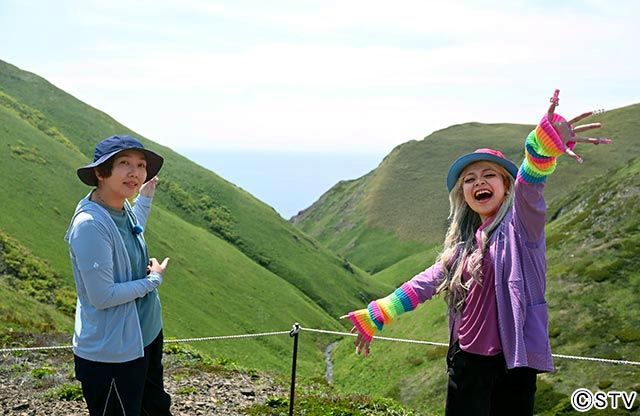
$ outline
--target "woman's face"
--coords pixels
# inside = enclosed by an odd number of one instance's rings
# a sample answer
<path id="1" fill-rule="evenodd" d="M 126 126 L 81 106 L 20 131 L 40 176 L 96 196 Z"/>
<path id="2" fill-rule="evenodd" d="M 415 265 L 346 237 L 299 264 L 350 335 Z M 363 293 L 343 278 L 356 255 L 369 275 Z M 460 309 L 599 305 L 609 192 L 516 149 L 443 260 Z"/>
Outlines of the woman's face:
<path id="1" fill-rule="evenodd" d="M 483 222 L 497 212 L 505 198 L 506 190 L 505 179 L 502 175 L 497 165 L 493 163 L 485 161 L 478 161 L 467 166 L 461 174 L 464 198 L 469 207 L 480 216 Z"/>
<path id="2" fill-rule="evenodd" d="M 99 188 L 103 191 L 108 193 L 110 197 L 123 200 L 135 196 L 146 179 L 147 174 L 146 165 L 146 160 L 143 153 L 135 150 L 128 150 L 120 153 L 115 156 L 110 177 L 102 177 L 98 176 L 99 182 Z"/>

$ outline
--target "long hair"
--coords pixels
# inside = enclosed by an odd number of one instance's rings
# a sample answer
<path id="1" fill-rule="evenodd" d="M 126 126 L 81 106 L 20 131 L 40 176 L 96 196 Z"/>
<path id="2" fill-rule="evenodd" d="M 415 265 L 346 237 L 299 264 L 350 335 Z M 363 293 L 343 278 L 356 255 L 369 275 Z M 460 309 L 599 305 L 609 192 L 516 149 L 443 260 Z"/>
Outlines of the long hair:
<path id="1" fill-rule="evenodd" d="M 450 223 L 446 235 L 443 249 L 437 260 L 443 265 L 445 276 L 436 293 L 445 292 L 445 299 L 450 307 L 457 311 L 461 311 L 464 305 L 465 299 L 472 281 L 482 285 L 482 260 L 487 249 L 490 236 L 506 215 L 513 205 L 514 183 L 513 177 L 500 165 L 492 163 L 493 167 L 501 174 L 505 182 L 505 197 L 492 223 L 482 230 L 479 242 L 476 241 L 475 234 L 481 223 L 481 217 L 471 209 L 464 199 L 462 174 L 458 179 L 455 185 L 449 194 L 450 206 L 450 211 L 448 219 Z M 471 277 L 465 284 L 462 279 L 465 269 Z"/>

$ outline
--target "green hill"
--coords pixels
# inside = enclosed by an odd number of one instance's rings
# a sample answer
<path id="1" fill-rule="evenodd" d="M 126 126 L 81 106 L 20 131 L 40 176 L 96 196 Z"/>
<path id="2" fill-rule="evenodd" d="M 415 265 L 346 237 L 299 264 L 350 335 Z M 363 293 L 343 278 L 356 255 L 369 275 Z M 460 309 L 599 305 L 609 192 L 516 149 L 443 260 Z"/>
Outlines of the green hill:
<path id="1" fill-rule="evenodd" d="M 335 317 L 387 292 L 433 261 L 444 232 L 447 210 L 444 177 L 449 163 L 459 154 L 484 146 L 500 147 L 513 160 L 520 159 L 522 139 L 532 126 L 465 124 L 442 130 L 422 140 L 399 145 L 375 170 L 358 180 L 339 183 L 294 221 L 306 234 L 278 216 L 274 210 L 241 189 L 172 151 L 134 133 L 107 115 L 83 103 L 40 78 L 0 60 L 0 346 L 25 343 L 29 334 L 71 332 L 74 291 L 67 249 L 62 238 L 77 201 L 89 191 L 75 177 L 75 169 L 91 158 L 95 142 L 114 133 L 132 133 L 167 159 L 146 233 L 152 256 L 171 256 L 170 269 L 160 290 L 164 309 L 165 335 L 178 338 L 288 330 L 295 320 L 308 327 L 344 329 Z M 602 134 L 614 137 L 615 146 L 583 146 L 584 166 L 564 159 L 548 186 L 549 296 L 553 352 L 638 360 L 640 352 L 638 289 L 640 162 L 628 160 L 639 155 L 640 104 L 607 112 L 598 119 L 610 126 Z M 441 412 L 446 382 L 444 349 L 375 341 L 371 357 L 366 360 L 353 355 L 352 340 L 344 340 L 334 352 L 336 389 L 395 397 L 429 414 Z M 557 360 L 558 373 L 539 377 L 538 412 L 567 414 L 567 396 L 577 387 L 606 390 L 640 390 L 638 368 Z M 198 343 L 193 346 L 213 356 L 233 360 L 240 365 L 273 371 L 285 371 L 290 365 L 291 341 L 287 335 L 255 339 Z M 447 342 L 446 306 L 436 299 L 386 329 L 384 335 Z M 331 340 L 306 333 L 301 338 L 299 363 L 302 374 L 319 376 L 323 370 L 322 348 Z M 377 273 L 373 277 L 361 269 Z"/>
<path id="2" fill-rule="evenodd" d="M 160 290 L 164 309 L 165 334 L 170 337 L 191 337 L 287 330 L 296 321 L 306 326 L 341 328 L 335 318 L 373 295 L 387 290 L 386 285 L 371 279 L 369 275 L 328 250 L 280 217 L 273 209 L 236 186 L 174 152 L 131 131 L 107 115 L 83 103 L 37 76 L 0 60 L 0 187 L 1 203 L 0 230 L 11 246 L 0 244 L 0 332 L 9 343 L 11 333 L 41 329 L 72 333 L 73 279 L 63 236 L 76 204 L 90 190 L 75 177 L 75 169 L 92 158 L 94 143 L 112 134 L 130 133 L 141 139 L 145 145 L 163 155 L 166 161 L 146 234 L 152 255 L 158 257 L 171 256 L 170 270 Z M 287 336 L 264 338 L 257 341 L 202 343 L 196 346 L 214 355 L 222 355 L 245 365 L 271 370 L 288 368 L 291 341 Z M 308 344 L 301 349 L 303 370 L 322 371 L 321 350 L 313 337 L 306 337 Z M 16 252 L 24 264 L 36 264 L 43 283 L 32 287 L 30 274 L 21 272 L 19 267 L 2 267 Z M 59 293 L 58 299 L 42 295 L 52 287 Z"/>
<path id="3" fill-rule="evenodd" d="M 510 158 L 518 163 L 522 160 L 524 139 L 533 126 L 509 124 L 483 124 L 473 122 L 450 127 L 437 131 L 420 141 L 410 141 L 397 147 L 370 173 L 356 180 L 340 182 L 323 195 L 318 201 L 291 220 L 298 227 L 353 263 L 366 270 L 375 273 L 408 256 L 421 252 L 443 240 L 448 212 L 448 198 L 445 185 L 445 177 L 449 166 L 458 156 L 483 147 L 499 148 Z M 585 162 L 582 166 L 567 158 L 562 159 L 557 173 L 549 180 L 548 195 L 550 199 L 603 170 L 623 165 L 627 160 L 640 153 L 640 142 L 636 139 L 640 128 L 640 103 L 608 112 L 583 122 L 601 121 L 606 126 L 595 134 L 614 138 L 614 146 L 580 146 L 577 151 L 584 156 Z M 533 121 L 545 111 L 543 107 L 541 113 L 532 115 Z"/>
<path id="4" fill-rule="evenodd" d="M 547 229 L 548 257 L 548 282 L 547 295 L 550 308 L 550 334 L 553 353 L 640 361 L 640 272 L 638 267 L 640 255 L 640 159 L 634 159 L 621 167 L 569 188 L 556 189 L 557 196 L 550 205 Z M 343 390 L 390 396 L 420 409 L 426 414 L 442 414 L 446 389 L 445 348 L 374 341 L 369 359 L 353 355 L 353 340 L 344 340 L 334 352 L 334 382 Z M 536 409 L 537 414 L 572 414 L 568 396 L 577 388 L 587 388 L 593 391 L 640 391 L 640 367 L 559 359 L 555 359 L 557 372 L 539 376 Z M 435 299 L 400 319 L 384 331 L 383 336 L 444 342 L 448 341 L 446 304 L 440 299 Z M 411 257 L 377 274 L 379 278 L 398 284 L 420 271 L 434 260 L 434 251 Z M 605 414 L 629 414 L 621 409 Z M 635 415 L 639 412 L 636 400 Z"/>

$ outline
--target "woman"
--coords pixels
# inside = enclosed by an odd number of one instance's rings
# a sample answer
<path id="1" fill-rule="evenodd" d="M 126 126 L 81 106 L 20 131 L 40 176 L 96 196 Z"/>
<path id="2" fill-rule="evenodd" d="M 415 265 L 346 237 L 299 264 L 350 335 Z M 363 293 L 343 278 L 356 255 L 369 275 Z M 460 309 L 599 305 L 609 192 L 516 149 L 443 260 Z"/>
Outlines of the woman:
<path id="1" fill-rule="evenodd" d="M 168 257 L 161 264 L 154 258 L 149 259 L 143 232 L 157 183 L 157 175 L 163 165 L 163 158 L 146 148 L 135 138 L 126 135 L 109 137 L 96 145 L 93 162 L 77 170 L 77 174 L 82 182 L 94 188 L 78 204 L 65 238 L 68 242 L 77 293 L 76 317 L 73 344 L 76 378 L 81 382 L 84 396 L 91 415 L 170 415 L 170 396 L 164 391 L 161 359 L 163 342 L 161 308 L 157 291 L 168 263 Z M 127 200 L 140 192 L 133 209 Z"/>
<path id="2" fill-rule="evenodd" d="M 525 140 L 525 158 L 519 169 L 500 152 L 492 149 L 480 149 L 459 158 L 451 165 L 447 176 L 450 204 L 450 223 L 442 252 L 434 265 L 414 277 L 387 297 L 370 303 L 368 307 L 345 315 L 355 324 L 352 332 L 357 332 L 356 351 L 367 355 L 373 334 L 401 314 L 412 310 L 438 293 L 444 293 L 449 309 L 450 346 L 447 359 L 449 377 L 446 407 L 446 415 L 532 415 L 536 388 L 536 373 L 554 370 L 548 335 L 548 309 L 545 298 L 546 262 L 544 228 L 546 205 L 543 197 L 544 181 L 556 168 L 556 157 L 566 153 L 583 162 L 573 151 L 576 142 L 610 143 L 610 139 L 578 138 L 575 133 L 600 127 L 598 123 L 573 128 L 574 123 L 592 114 L 585 113 L 568 122 L 554 112 L 558 101 L 556 92 L 548 112 Z"/>

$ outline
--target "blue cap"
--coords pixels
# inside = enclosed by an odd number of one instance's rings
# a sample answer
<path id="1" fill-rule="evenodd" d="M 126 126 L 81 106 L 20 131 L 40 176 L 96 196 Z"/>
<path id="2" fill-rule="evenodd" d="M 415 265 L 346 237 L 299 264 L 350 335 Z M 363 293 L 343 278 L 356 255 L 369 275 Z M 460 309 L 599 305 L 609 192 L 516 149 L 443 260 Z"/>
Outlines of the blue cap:
<path id="1" fill-rule="evenodd" d="M 495 163 L 505 168 L 514 179 L 516 178 L 518 171 L 518 167 L 512 162 L 506 158 L 502 152 L 496 150 L 485 148 L 481 148 L 472 153 L 467 154 L 460 157 L 453 162 L 449 170 L 447 177 L 447 184 L 448 190 L 450 193 L 457 181 L 459 176 L 466 166 L 477 161 L 487 161 Z"/>
<path id="2" fill-rule="evenodd" d="M 81 181 L 87 185 L 94 186 L 98 186 L 98 180 L 93 169 L 117 154 L 125 150 L 136 150 L 141 152 L 145 155 L 146 163 L 147 177 L 145 183 L 157 175 L 163 165 L 164 159 L 155 153 L 145 148 L 141 142 L 129 135 L 123 135 L 119 136 L 115 135 L 103 140 L 96 145 L 94 153 L 94 159 L 92 163 L 81 168 L 77 169 L 77 174 Z"/>

